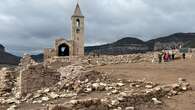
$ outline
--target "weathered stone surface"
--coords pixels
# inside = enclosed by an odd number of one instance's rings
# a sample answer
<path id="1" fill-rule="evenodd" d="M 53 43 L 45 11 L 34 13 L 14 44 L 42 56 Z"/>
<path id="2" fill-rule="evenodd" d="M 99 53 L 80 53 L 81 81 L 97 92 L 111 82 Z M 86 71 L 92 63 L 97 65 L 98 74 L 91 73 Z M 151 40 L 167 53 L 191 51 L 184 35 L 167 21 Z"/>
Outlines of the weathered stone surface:
<path id="1" fill-rule="evenodd" d="M 152 98 L 152 100 L 155 105 L 160 104 L 161 104 L 163 103 L 156 98 Z"/>
<path id="2" fill-rule="evenodd" d="M 58 88 L 64 89 L 73 90 L 77 92 L 77 93 L 86 92 L 84 93 L 92 92 L 94 90 L 99 90 L 97 91 L 105 90 L 105 88 L 106 84 L 101 81 L 106 81 L 107 78 L 108 80 L 108 75 L 103 73 L 92 70 L 87 70 L 85 67 L 81 66 L 77 66 L 69 65 L 71 66 L 63 67 L 57 70 L 61 73 L 61 79 L 60 83 L 58 83 L 60 87 Z"/>
<path id="3" fill-rule="evenodd" d="M 49 108 L 49 110 L 60 110 L 58 109 L 63 108 L 63 110 L 74 110 L 72 109 L 79 110 L 109 110 L 108 104 L 107 106 L 104 102 L 103 104 L 100 99 L 98 99 L 94 98 L 96 99 L 92 99 L 76 100 L 71 100 L 70 102 L 60 105 L 53 105 L 52 107 L 52 104 Z"/>
<path id="4" fill-rule="evenodd" d="M 164 85 L 158 85 L 151 82 L 137 81 L 125 81 L 126 83 L 122 81 L 114 83 L 115 82 L 105 82 L 108 84 L 103 84 L 107 87 L 113 87 L 110 89 L 105 89 L 105 91 L 109 92 L 118 91 L 111 94 L 113 95 L 108 95 L 109 97 L 102 99 L 96 98 L 92 98 L 76 100 L 72 100 L 63 104 L 59 106 L 68 108 L 67 107 L 66 105 L 72 105 L 68 107 L 70 107 L 73 109 L 78 110 L 82 109 L 91 110 L 111 110 L 109 109 L 116 110 L 134 110 L 140 107 L 139 106 L 139 105 L 149 103 L 157 105 L 162 104 L 164 104 L 159 100 L 163 97 L 175 95 L 178 95 L 176 94 L 172 94 L 172 91 L 181 92 L 185 90 L 182 90 L 182 85 L 188 82 L 185 81 L 187 80 L 180 80 L 179 78 L 179 82 L 174 84 Z M 97 82 L 95 83 L 91 83 L 91 87 L 94 88 L 98 88 L 101 84 Z M 189 85 L 186 85 L 187 90 L 190 90 Z M 134 86 L 128 87 L 126 86 L 130 84 L 136 86 Z M 88 85 L 89 82 L 87 81 L 88 83 L 85 83 L 85 85 Z M 135 87 L 139 84 L 139 88 Z M 85 86 L 87 87 L 85 88 L 90 88 L 89 86 Z"/>
<path id="5" fill-rule="evenodd" d="M 27 68 L 20 71 L 19 85 L 19 89 L 22 95 L 26 95 L 27 94 L 45 87 L 49 87 L 53 86 L 58 82 L 60 81 L 60 73 L 59 73 L 56 71 L 45 67 L 41 64 L 34 64 L 36 65 L 31 65 L 27 67 Z"/>
<path id="6" fill-rule="evenodd" d="M 12 89 L 14 86 L 14 80 L 15 82 L 14 77 L 14 72 L 9 70 L 6 68 L 2 68 L 0 71 L 0 95 L 4 94 L 5 96 L 5 93 L 8 93 L 6 92 L 11 93 Z"/>
<path id="7" fill-rule="evenodd" d="M 19 65 L 21 67 L 25 67 L 29 65 L 36 64 L 36 63 L 32 58 L 30 54 L 24 54 L 24 55 L 21 59 Z"/>
<path id="8" fill-rule="evenodd" d="M 115 64 L 119 64 L 134 63 L 148 62 L 152 62 L 153 60 L 157 61 L 157 55 L 154 54 L 156 53 L 148 53 L 146 54 L 135 54 L 121 55 L 113 56 L 109 55 L 105 55 L 97 57 L 92 57 L 94 58 L 89 57 L 88 59 L 90 59 L 90 63 L 96 65 L 100 65 Z"/>
<path id="9" fill-rule="evenodd" d="M 133 107 L 126 107 L 125 110 L 135 110 L 135 108 Z"/>
<path id="10" fill-rule="evenodd" d="M 14 105 L 10 106 L 7 110 L 16 110 L 17 105 L 16 107 L 16 105 Z"/>
<path id="11" fill-rule="evenodd" d="M 72 110 L 72 106 L 68 105 L 50 105 L 49 108 L 49 110 Z"/>

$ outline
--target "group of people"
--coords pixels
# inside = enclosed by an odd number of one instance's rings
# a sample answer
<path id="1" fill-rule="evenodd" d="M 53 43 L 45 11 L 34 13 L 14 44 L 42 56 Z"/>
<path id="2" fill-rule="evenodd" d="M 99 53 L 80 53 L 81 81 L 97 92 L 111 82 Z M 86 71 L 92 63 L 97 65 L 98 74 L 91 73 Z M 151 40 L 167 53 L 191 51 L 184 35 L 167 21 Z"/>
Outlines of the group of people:
<path id="1" fill-rule="evenodd" d="M 163 62 L 161 61 L 167 62 L 175 60 L 176 52 L 175 50 L 170 50 L 172 51 L 161 51 L 158 55 L 159 63 Z M 182 53 L 182 58 L 185 59 L 186 55 L 185 53 L 186 52 Z"/>

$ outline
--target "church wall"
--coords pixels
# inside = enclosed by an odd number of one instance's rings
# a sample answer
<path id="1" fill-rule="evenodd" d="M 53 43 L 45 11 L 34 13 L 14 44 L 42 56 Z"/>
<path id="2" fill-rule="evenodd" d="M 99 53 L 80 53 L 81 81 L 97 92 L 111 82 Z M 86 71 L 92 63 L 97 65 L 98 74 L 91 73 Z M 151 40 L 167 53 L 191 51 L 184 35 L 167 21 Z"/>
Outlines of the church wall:
<path id="1" fill-rule="evenodd" d="M 54 48 L 48 48 L 44 49 L 44 60 L 49 59 L 55 56 L 56 56 L 56 52 Z"/>

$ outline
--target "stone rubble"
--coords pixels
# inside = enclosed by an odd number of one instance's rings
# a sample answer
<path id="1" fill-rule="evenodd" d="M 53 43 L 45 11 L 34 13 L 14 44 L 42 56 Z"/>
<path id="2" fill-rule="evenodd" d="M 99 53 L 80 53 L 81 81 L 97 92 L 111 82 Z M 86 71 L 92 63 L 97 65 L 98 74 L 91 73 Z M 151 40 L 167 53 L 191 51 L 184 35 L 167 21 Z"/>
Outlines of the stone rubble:
<path id="1" fill-rule="evenodd" d="M 13 105 L 11 106 L 6 110 L 15 110 L 17 106 L 15 105 Z"/>
<path id="2" fill-rule="evenodd" d="M 133 63 L 149 62 L 157 62 L 158 60 L 157 53 L 149 53 L 143 54 L 139 53 L 141 54 L 136 54 L 120 55 L 114 56 L 108 55 L 104 55 L 97 57 L 91 58 L 91 57 L 90 55 L 87 59 L 91 62 L 89 63 L 96 65 L 102 65 L 100 66 L 111 64 L 118 64 Z"/>
<path id="3" fill-rule="evenodd" d="M 89 109 L 93 110 L 93 108 L 100 108 L 96 110 L 100 110 L 119 109 L 130 110 L 134 110 L 137 106 L 138 105 L 147 102 L 152 102 L 155 104 L 160 104 L 162 103 L 159 99 L 166 96 L 172 96 L 177 94 L 173 94 L 173 91 L 179 92 L 183 92 L 187 90 L 190 90 L 190 86 L 185 79 L 178 79 L 178 83 L 166 85 L 162 85 L 156 84 L 150 82 L 138 81 L 123 81 L 115 82 L 109 79 L 110 80 L 104 80 L 104 82 L 101 82 L 101 79 L 97 80 L 90 80 L 90 75 L 88 80 L 82 80 L 79 82 L 83 85 L 82 89 L 83 93 L 87 93 L 95 91 L 107 91 L 105 92 L 110 93 L 112 94 L 105 96 L 108 97 L 104 99 L 92 98 L 88 99 L 72 100 L 69 102 L 65 102 L 67 103 L 60 106 L 68 109 L 67 105 L 68 105 L 70 110 L 71 110 L 72 107 L 76 109 L 78 108 Z M 15 98 L 10 98 L 4 99 L 0 98 L 0 103 L 3 104 L 11 104 L 10 108 L 8 109 L 12 110 L 14 106 L 12 105 L 17 105 L 23 102 L 34 103 L 44 103 L 48 101 L 53 100 L 60 98 L 65 98 L 79 96 L 80 93 L 78 93 L 73 89 L 67 90 L 68 86 L 72 87 L 74 85 L 68 84 L 66 82 L 66 89 L 62 89 L 58 86 L 51 88 L 45 88 L 36 92 L 32 93 L 34 94 L 29 94 L 25 97 L 24 97 L 19 100 Z M 49 110 L 53 110 L 52 108 L 55 108 L 60 105 L 52 105 L 54 106 Z M 75 88 L 79 89 L 82 86 L 78 86 Z M 184 91 L 183 88 L 187 88 Z M 106 88 L 111 88 L 109 89 L 104 89 Z M 75 77 L 76 79 L 79 77 Z M 84 90 L 88 90 L 87 92 Z"/>
<path id="4" fill-rule="evenodd" d="M 71 100 L 71 101 L 61 105 L 62 106 L 67 107 L 66 105 L 72 105 L 68 107 L 77 109 L 77 108 L 82 109 L 89 109 L 93 107 L 104 107 L 96 110 L 105 110 L 116 109 L 116 110 L 120 109 L 129 110 L 133 110 L 137 108 L 139 106 L 137 105 L 143 104 L 147 102 L 151 102 L 156 105 L 164 103 L 163 102 L 159 100 L 163 97 L 173 96 L 177 94 L 172 94 L 172 92 L 173 90 L 179 92 L 183 92 L 185 91 L 181 88 L 185 85 L 188 91 L 190 88 L 189 84 L 187 84 L 186 80 L 183 80 L 183 78 L 181 83 L 179 79 L 179 81 L 178 83 L 166 85 L 162 85 L 154 84 L 152 86 L 151 82 L 133 81 L 128 81 L 130 83 L 124 83 L 123 84 L 122 82 L 120 87 L 123 87 L 124 86 L 125 88 L 122 88 L 119 89 L 118 86 L 119 83 L 114 83 L 111 85 L 116 85 L 112 88 L 116 88 L 112 91 L 106 91 L 108 92 L 112 92 L 114 91 L 113 95 L 109 95 L 105 97 L 108 97 L 103 99 L 94 98 L 75 100 Z M 141 85 L 140 86 L 138 89 L 136 86 L 128 88 L 130 90 L 125 90 L 126 86 L 126 85 L 130 85 L 129 84 Z M 144 87 L 151 83 L 150 87 L 148 87 L 150 88 Z M 97 87 L 98 83 L 94 83 L 95 87 Z M 118 92 L 117 90 L 118 88 L 119 90 Z"/>
<path id="5" fill-rule="evenodd" d="M 22 67 L 26 67 L 30 65 L 36 64 L 38 63 L 34 60 L 32 58 L 30 54 L 24 54 L 24 55 L 21 59 L 19 65 L 20 70 Z"/>
<path id="6" fill-rule="evenodd" d="M 152 98 L 152 100 L 155 105 L 160 104 L 161 104 L 163 103 L 156 98 Z"/>
<path id="7" fill-rule="evenodd" d="M 104 73 L 93 70 L 92 66 L 80 65 L 74 65 L 64 66 L 56 70 L 46 67 L 42 64 L 35 63 L 27 54 L 22 61 L 21 59 L 20 78 L 22 73 L 26 78 L 31 79 L 32 83 L 22 83 L 23 84 L 30 84 L 28 85 L 22 86 L 20 81 L 19 87 L 29 87 L 22 90 L 31 90 L 31 86 L 38 87 L 32 92 L 28 92 L 27 91 L 25 95 L 21 95 L 21 91 L 18 91 L 16 85 L 17 79 L 14 74 L 18 71 L 12 71 L 5 68 L 0 70 L 0 104 L 9 106 L 8 110 L 12 110 L 16 109 L 19 105 L 23 103 L 34 104 L 45 104 L 49 110 L 55 110 L 61 108 L 69 110 L 75 109 L 94 110 L 137 110 L 140 104 L 144 104 L 149 103 L 157 105 L 163 104 L 162 98 L 174 96 L 186 91 L 191 90 L 190 84 L 188 83 L 186 79 L 180 78 L 178 79 L 177 83 L 171 84 L 159 84 L 142 80 L 137 80 L 135 81 L 119 79 L 112 79 L 109 73 Z M 80 98 L 82 95 L 86 95 L 92 93 L 97 93 L 103 96 L 104 98 L 93 97 L 84 99 Z M 60 99 L 64 99 L 65 98 L 70 99 L 70 101 L 59 104 L 50 104 L 49 102 Z M 116 59 L 116 63 L 125 63 Z M 49 84 L 52 86 L 45 86 L 52 81 L 55 83 Z M 43 83 L 43 81 L 45 85 L 36 85 Z M 34 83 L 34 82 L 42 81 L 39 83 Z M 52 76 L 59 73 L 60 75 Z"/>
<path id="8" fill-rule="evenodd" d="M 103 82 L 108 80 L 108 76 L 109 75 L 105 74 L 92 70 L 86 70 L 84 67 L 80 66 L 68 66 L 64 68 L 61 68 L 58 70 L 61 74 L 61 81 L 58 83 L 60 87 L 59 88 L 63 89 L 74 90 L 78 92 L 76 93 L 85 92 L 90 92 L 94 90 L 98 90 L 100 91 L 105 89 L 106 85 L 106 84 Z"/>
<path id="9" fill-rule="evenodd" d="M 14 72 L 11 71 L 7 68 L 2 68 L 0 71 L 0 96 L 6 96 L 11 94 L 9 93 L 11 93 L 14 86 L 15 80 Z"/>

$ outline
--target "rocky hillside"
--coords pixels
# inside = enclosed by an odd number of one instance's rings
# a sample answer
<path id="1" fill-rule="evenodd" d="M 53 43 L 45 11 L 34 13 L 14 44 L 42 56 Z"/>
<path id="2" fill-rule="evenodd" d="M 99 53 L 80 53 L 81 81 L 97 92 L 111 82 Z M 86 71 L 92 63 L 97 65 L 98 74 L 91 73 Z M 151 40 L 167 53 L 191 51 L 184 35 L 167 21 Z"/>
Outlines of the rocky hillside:
<path id="1" fill-rule="evenodd" d="M 30 56 L 37 62 L 43 62 L 43 54 L 42 53 L 40 54 Z"/>
<path id="2" fill-rule="evenodd" d="M 149 49 L 147 45 L 146 46 L 145 42 L 136 38 L 127 37 L 122 39 L 121 39 L 113 43 L 97 46 L 93 46 L 87 47 L 85 49 L 86 54 L 94 53 L 105 54 L 109 54 L 113 55 L 124 54 L 135 53 L 139 53 L 149 51 Z"/>
<path id="3" fill-rule="evenodd" d="M 181 44 L 181 46 L 185 46 L 185 45 L 189 47 L 189 48 L 192 47 L 188 44 L 192 41 L 195 40 L 195 33 L 176 33 L 168 36 L 162 37 L 156 39 L 152 39 L 152 40 L 146 42 L 147 44 L 150 48 L 150 50 L 156 50 L 167 49 L 176 48 L 174 47 L 178 48 Z"/>
<path id="4" fill-rule="evenodd" d="M 5 49 L 4 46 L 0 45 L 0 64 L 6 64 L 13 65 L 17 65 L 19 62 L 20 58 L 16 56 L 6 52 L 4 49 Z"/>
<path id="5" fill-rule="evenodd" d="M 86 54 L 98 53 L 101 54 L 110 54 L 115 55 L 122 54 L 137 53 L 141 53 L 156 50 L 168 49 L 181 47 L 180 46 L 180 45 L 184 47 L 195 47 L 195 33 L 177 33 L 168 36 L 162 37 L 155 39 L 150 40 L 145 42 L 141 40 L 134 38 L 129 37 L 121 39 L 115 42 L 114 43 L 97 46 L 93 46 L 87 47 L 85 49 Z"/>

